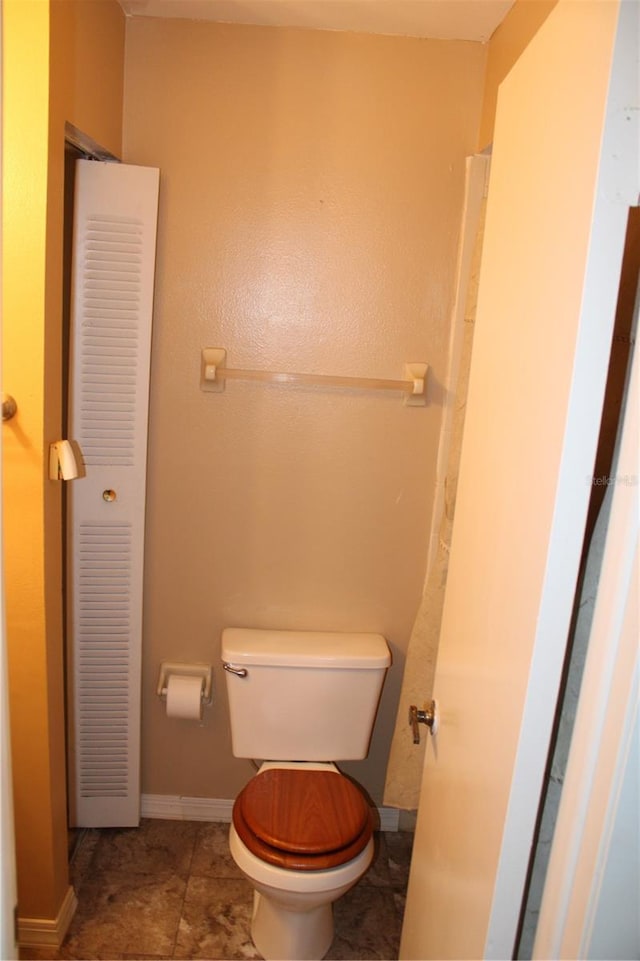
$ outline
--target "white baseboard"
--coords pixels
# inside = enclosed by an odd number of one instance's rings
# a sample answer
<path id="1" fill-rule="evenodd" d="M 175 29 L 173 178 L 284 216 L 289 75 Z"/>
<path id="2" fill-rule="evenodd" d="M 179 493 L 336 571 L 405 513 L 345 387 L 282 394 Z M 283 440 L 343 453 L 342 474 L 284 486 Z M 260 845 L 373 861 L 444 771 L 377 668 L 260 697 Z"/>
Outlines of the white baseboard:
<path id="1" fill-rule="evenodd" d="M 26 918 L 18 917 L 18 943 L 21 948 L 36 947 L 46 947 L 59 948 L 65 937 L 78 904 L 73 887 L 69 885 L 56 919 Z"/>
<path id="2" fill-rule="evenodd" d="M 386 832 L 397 832 L 399 829 L 399 819 L 400 813 L 399 809 L 388 807 L 377 807 L 377 811 L 380 821 L 379 830 Z"/>
<path id="3" fill-rule="evenodd" d="M 231 822 L 233 799 L 214 799 L 208 798 L 142 794 L 141 799 L 141 816 L 150 818 L 184 820 L 197 820 L 217 822 Z"/>
<path id="4" fill-rule="evenodd" d="M 163 819 L 188 820 L 198 820 L 216 822 L 231 822 L 233 799 L 225 799 L 195 798 L 176 796 L 143 794 L 141 798 L 141 813 L 143 817 Z M 377 812 L 380 824 L 380 830 L 391 832 L 398 831 L 399 821 L 399 809 L 384 807 L 378 807 Z"/>

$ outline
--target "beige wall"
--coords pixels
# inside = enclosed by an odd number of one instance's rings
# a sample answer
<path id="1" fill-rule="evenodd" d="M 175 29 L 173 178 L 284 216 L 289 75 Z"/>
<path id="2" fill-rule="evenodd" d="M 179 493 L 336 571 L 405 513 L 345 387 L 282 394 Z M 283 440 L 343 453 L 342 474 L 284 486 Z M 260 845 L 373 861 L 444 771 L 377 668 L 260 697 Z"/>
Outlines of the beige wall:
<path id="1" fill-rule="evenodd" d="M 464 180 L 464 159 L 476 145 L 486 55 L 482 45 L 140 18 L 127 22 L 124 129 L 124 160 L 161 167 L 161 191 L 151 388 L 143 687 L 143 792 L 232 798 L 251 773 L 250 763 L 231 757 L 224 681 L 220 667 L 220 631 L 227 626 L 380 631 L 389 639 L 394 657 L 369 760 L 346 766 L 380 800 L 406 647 L 423 586 L 442 402 L 454 268 Z M 404 361 L 424 360 L 432 367 L 428 409 L 407 409 L 399 397 L 229 382 L 223 395 L 199 390 L 200 348 L 220 345 L 228 350 L 229 366 L 387 377 L 401 377 Z M 215 664 L 215 706 L 206 711 L 203 726 L 167 719 L 154 691 L 161 659 L 202 660 Z"/>
<path id="2" fill-rule="evenodd" d="M 115 154 L 120 151 L 124 18 L 116 0 L 57 0 L 54 4 L 4 0 L 3 233 L 3 389 L 17 397 L 18 416 L 3 426 L 4 552 L 18 880 L 19 915 L 23 919 L 55 919 L 68 886 L 64 736 L 61 544 L 61 487 L 47 479 L 48 444 L 61 433 L 62 247 L 64 124 L 67 119 Z"/>
<path id="3" fill-rule="evenodd" d="M 248 770 L 230 757 L 222 682 L 217 678 L 217 703 L 200 730 L 168 725 L 152 693 L 160 657 L 217 659 L 219 628 L 227 623 L 383 630 L 396 656 L 370 761 L 352 770 L 379 795 L 405 647 L 420 592 L 431 493 L 454 253 L 465 155 L 474 148 L 485 54 L 477 45 L 240 28 L 133 21 L 129 33 L 126 159 L 162 166 L 163 174 L 152 410 L 145 690 L 145 791 L 232 797 Z M 60 487 L 46 480 L 46 447 L 60 433 L 62 152 L 65 119 L 117 156 L 120 152 L 124 19 L 116 0 L 57 0 L 52 4 L 5 0 L 3 387 L 18 397 L 19 417 L 3 428 L 6 585 L 21 917 L 55 917 L 67 885 L 62 690 Z M 396 398 L 284 391 L 233 384 L 222 398 L 198 394 L 198 348 L 221 343 L 236 364 L 397 376 L 405 359 L 425 359 L 434 366 L 430 411 L 405 411 Z M 554 3 L 520 1 L 491 41 L 480 144 L 490 141 L 497 84 Z"/>
<path id="4" fill-rule="evenodd" d="M 497 99 L 499 86 L 555 5 L 558 0 L 516 0 L 516 2 L 490 39 L 486 69 L 484 97 L 478 145 L 481 151 L 492 143 Z"/>
<path id="5" fill-rule="evenodd" d="M 116 156 L 120 156 L 122 141 L 122 108 L 124 73 L 125 16 L 117 0 L 54 0 L 51 4 L 51 84 L 53 135 L 58 139 L 61 133 L 60 125 L 68 121 Z"/>

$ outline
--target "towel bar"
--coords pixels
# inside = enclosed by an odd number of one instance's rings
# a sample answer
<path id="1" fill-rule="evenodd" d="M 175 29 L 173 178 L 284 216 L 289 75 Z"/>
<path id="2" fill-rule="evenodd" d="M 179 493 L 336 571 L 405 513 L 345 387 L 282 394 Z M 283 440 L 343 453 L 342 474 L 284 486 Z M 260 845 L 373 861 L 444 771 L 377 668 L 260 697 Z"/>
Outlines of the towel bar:
<path id="1" fill-rule="evenodd" d="M 204 348 L 202 352 L 201 365 L 201 389 L 218 392 L 223 391 L 225 380 L 250 380 L 268 383 L 374 390 L 399 391 L 405 395 L 405 403 L 411 406 L 426 406 L 426 382 L 428 366 L 423 363 L 405 363 L 405 377 L 401 379 L 390 379 L 317 374 L 229 368 L 226 367 L 226 350 L 221 348 Z"/>

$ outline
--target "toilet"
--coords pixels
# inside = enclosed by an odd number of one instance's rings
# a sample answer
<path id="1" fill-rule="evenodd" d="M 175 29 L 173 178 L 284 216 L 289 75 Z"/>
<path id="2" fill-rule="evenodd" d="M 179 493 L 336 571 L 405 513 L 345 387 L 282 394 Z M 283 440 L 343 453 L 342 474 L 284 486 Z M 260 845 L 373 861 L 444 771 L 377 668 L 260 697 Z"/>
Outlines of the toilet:
<path id="1" fill-rule="evenodd" d="M 366 758 L 385 673 L 392 659 L 385 639 L 380 634 L 281 631 L 228 628 L 222 632 L 222 661 L 226 673 L 233 755 L 261 761 L 258 771 L 239 794 L 234 804 L 229 843 L 232 857 L 255 890 L 251 932 L 253 942 L 266 961 L 321 961 L 333 941 L 333 903 L 363 876 L 373 859 L 373 821 L 369 803 L 360 788 L 338 770 L 335 762 Z"/>

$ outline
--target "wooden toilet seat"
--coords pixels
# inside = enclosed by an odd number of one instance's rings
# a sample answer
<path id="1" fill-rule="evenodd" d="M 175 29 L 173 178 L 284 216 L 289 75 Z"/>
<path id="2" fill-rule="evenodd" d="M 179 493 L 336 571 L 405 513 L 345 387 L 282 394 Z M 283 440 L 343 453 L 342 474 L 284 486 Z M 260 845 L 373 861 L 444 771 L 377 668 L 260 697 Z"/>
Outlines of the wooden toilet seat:
<path id="1" fill-rule="evenodd" d="M 372 834 L 373 824 L 369 806 L 360 790 L 342 774 L 334 771 L 273 768 L 256 775 L 239 794 L 233 809 L 233 823 L 240 838 L 247 848 L 263 861 L 292 870 L 324 870 L 344 864 L 359 854 L 366 846 Z"/>

